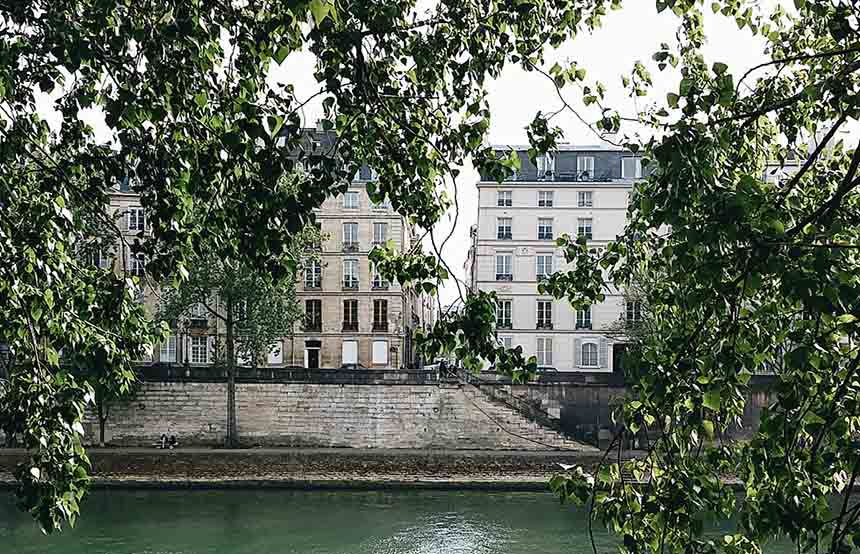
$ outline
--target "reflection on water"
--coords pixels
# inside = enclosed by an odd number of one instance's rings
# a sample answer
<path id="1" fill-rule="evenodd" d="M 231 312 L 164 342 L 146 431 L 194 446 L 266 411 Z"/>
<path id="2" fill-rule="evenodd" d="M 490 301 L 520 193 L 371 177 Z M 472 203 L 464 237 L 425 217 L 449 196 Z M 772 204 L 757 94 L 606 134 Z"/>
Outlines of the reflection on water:
<path id="1" fill-rule="evenodd" d="M 560 505 L 550 493 L 433 492 L 190 491 L 114 492 L 103 491 L 90 494 L 84 506 L 84 517 L 77 528 L 57 536 L 43 537 L 29 518 L 15 509 L 9 492 L 0 507 L 0 551 L 21 554 L 435 554 L 546 554 L 591 552 L 584 510 Z M 595 537 L 600 554 L 614 552 L 615 539 L 599 529 Z M 770 553 L 790 550 L 769 548 Z"/>

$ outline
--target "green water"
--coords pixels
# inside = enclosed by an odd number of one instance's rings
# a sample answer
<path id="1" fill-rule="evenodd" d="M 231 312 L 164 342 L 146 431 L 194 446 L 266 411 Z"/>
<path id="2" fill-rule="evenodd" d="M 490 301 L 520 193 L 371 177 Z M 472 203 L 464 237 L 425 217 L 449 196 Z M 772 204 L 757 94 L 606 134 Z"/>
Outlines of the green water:
<path id="1" fill-rule="evenodd" d="M 4 554 L 366 554 L 522 554 L 591 553 L 585 514 L 583 510 L 560 505 L 549 493 L 423 492 L 311 492 L 251 491 L 113 492 L 105 491 L 92 493 L 86 500 L 83 519 L 75 529 L 52 537 L 43 537 L 29 518 L 17 511 L 8 495 L 0 504 L 0 551 Z M 614 538 L 599 530 L 594 534 L 600 554 L 615 552 Z M 769 549 L 768 553 L 790 552 L 789 548 Z"/>

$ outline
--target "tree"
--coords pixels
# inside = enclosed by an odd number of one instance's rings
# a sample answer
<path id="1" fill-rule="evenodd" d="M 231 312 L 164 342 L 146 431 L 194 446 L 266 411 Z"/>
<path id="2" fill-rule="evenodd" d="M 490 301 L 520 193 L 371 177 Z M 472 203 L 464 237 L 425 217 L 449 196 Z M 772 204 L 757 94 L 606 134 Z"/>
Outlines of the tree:
<path id="1" fill-rule="evenodd" d="M 189 277 L 175 287 L 165 282 L 161 299 L 160 317 L 165 320 L 186 321 L 191 309 L 198 305 L 224 326 L 225 345 L 223 358 L 216 356 L 216 360 L 227 370 L 227 420 L 226 447 L 235 449 L 238 445 L 236 418 L 235 382 L 237 364 L 241 359 L 249 362 L 255 367 L 269 352 L 276 341 L 292 333 L 295 323 L 303 313 L 295 297 L 295 273 L 275 281 L 255 267 L 222 259 L 212 254 L 205 254 L 189 261 Z M 311 248 L 321 240 L 315 228 L 310 229 L 290 238 L 292 246 L 297 251 L 296 258 L 304 254 L 307 260 L 317 255 Z"/>

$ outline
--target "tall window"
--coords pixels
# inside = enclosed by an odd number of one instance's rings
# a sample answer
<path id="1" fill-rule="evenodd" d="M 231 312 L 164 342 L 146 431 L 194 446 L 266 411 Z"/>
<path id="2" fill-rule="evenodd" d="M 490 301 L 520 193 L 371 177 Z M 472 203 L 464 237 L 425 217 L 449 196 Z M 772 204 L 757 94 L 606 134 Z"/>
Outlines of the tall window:
<path id="1" fill-rule="evenodd" d="M 306 300 L 305 307 L 305 330 L 314 331 L 321 331 L 322 325 L 322 302 L 318 299 Z"/>
<path id="2" fill-rule="evenodd" d="M 546 153 L 538 156 L 536 162 L 537 160 L 538 179 L 548 179 L 552 181 L 555 170 L 555 156 L 551 153 Z"/>
<path id="3" fill-rule="evenodd" d="M 553 220 L 550 218 L 538 218 L 538 240 L 553 240 Z"/>
<path id="4" fill-rule="evenodd" d="M 592 191 L 578 191 L 578 201 L 577 205 L 581 208 L 589 208 L 593 207 L 593 195 Z"/>
<path id="5" fill-rule="evenodd" d="M 374 340 L 372 344 L 372 364 L 388 364 L 388 341 L 382 340 Z"/>
<path id="6" fill-rule="evenodd" d="M 512 191 L 497 191 L 497 206 L 502 207 L 512 207 Z"/>
<path id="7" fill-rule="evenodd" d="M 189 323 L 191 327 L 200 328 L 204 328 L 208 327 L 208 312 L 204 304 L 199 302 L 191 305 L 188 312 Z"/>
<path id="8" fill-rule="evenodd" d="M 553 349 L 552 338 L 538 337 L 537 340 L 537 348 L 536 357 L 538 366 L 545 367 L 551 367 L 553 364 Z"/>
<path id="9" fill-rule="evenodd" d="M 358 250 L 358 223 L 354 222 L 348 222 L 343 224 L 343 244 L 344 250 L 353 251 Z"/>
<path id="10" fill-rule="evenodd" d="M 348 209 L 359 209 L 359 193 L 356 191 L 348 191 L 344 194 L 343 201 L 343 208 Z"/>
<path id="11" fill-rule="evenodd" d="M 590 240 L 593 238 L 592 227 L 593 220 L 590 218 L 578 218 L 578 224 L 577 228 L 578 236 L 583 237 L 588 240 Z"/>
<path id="12" fill-rule="evenodd" d="M 538 191 L 538 207 L 553 207 L 554 203 L 554 195 L 553 191 Z"/>
<path id="13" fill-rule="evenodd" d="M 309 260 L 305 269 L 305 288 L 321 288 L 321 265 L 320 260 Z"/>
<path id="14" fill-rule="evenodd" d="M 509 329 L 512 328 L 512 300 L 499 300 L 497 304 L 497 328 L 505 328 Z"/>
<path id="15" fill-rule="evenodd" d="M 159 360 L 164 363 L 175 363 L 176 361 L 177 348 L 176 343 L 176 336 L 170 335 L 160 346 L 160 353 Z"/>
<path id="16" fill-rule="evenodd" d="M 584 367 L 598 367 L 599 363 L 598 352 L 598 344 L 591 342 L 584 342 L 581 347 L 581 365 Z"/>
<path id="17" fill-rule="evenodd" d="M 358 264 L 358 260 L 354 259 L 343 259 L 343 288 L 358 288 L 359 284 Z"/>
<path id="18" fill-rule="evenodd" d="M 190 339 L 190 363 L 195 364 L 204 364 L 208 363 L 208 337 L 204 336 L 192 336 Z"/>
<path id="19" fill-rule="evenodd" d="M 351 300 L 344 300 L 343 329 L 345 331 L 358 331 L 358 301 L 353 299 Z"/>
<path id="20" fill-rule="evenodd" d="M 373 241 L 374 245 L 384 245 L 388 238 L 388 223 L 382 222 L 375 222 L 373 225 Z"/>
<path id="21" fill-rule="evenodd" d="M 143 277 L 145 273 L 145 259 L 144 255 L 139 253 L 137 254 L 129 253 L 128 262 L 128 270 L 131 275 L 134 275 L 139 277 Z"/>
<path id="22" fill-rule="evenodd" d="M 591 306 L 589 306 L 581 310 L 577 310 L 576 315 L 576 329 L 592 329 L 592 319 Z"/>
<path id="23" fill-rule="evenodd" d="M 635 323 L 640 322 L 642 318 L 641 313 L 641 302 L 637 301 L 626 301 L 626 319 L 627 323 Z"/>
<path id="24" fill-rule="evenodd" d="M 538 254 L 536 258 L 537 261 L 536 266 L 536 275 L 538 280 L 546 278 L 553 273 L 553 254 Z"/>
<path id="25" fill-rule="evenodd" d="M 389 282 L 383 278 L 383 277 L 378 271 L 374 269 L 372 283 L 372 287 L 376 289 L 385 289 L 389 288 Z"/>
<path id="26" fill-rule="evenodd" d="M 127 231 L 145 231 L 145 216 L 143 208 L 129 208 L 126 212 Z"/>
<path id="27" fill-rule="evenodd" d="M 577 175 L 579 180 L 588 181 L 593 180 L 594 176 L 594 156 L 577 156 Z"/>
<path id="28" fill-rule="evenodd" d="M 384 299 L 376 299 L 373 303 L 373 331 L 388 331 L 388 301 Z"/>
<path id="29" fill-rule="evenodd" d="M 537 300 L 537 329 L 552 329 L 553 325 L 552 320 L 552 302 L 548 300 Z"/>
<path id="30" fill-rule="evenodd" d="M 497 238 L 500 240 L 508 240 L 512 239 L 512 218 L 497 218 Z"/>
<path id="31" fill-rule="evenodd" d="M 637 157 L 624 157 L 622 160 L 621 172 L 624 179 L 630 179 L 641 178 L 642 172 L 641 158 Z"/>
<path id="32" fill-rule="evenodd" d="M 512 254 L 508 253 L 496 254 L 496 280 L 501 281 L 512 281 Z"/>

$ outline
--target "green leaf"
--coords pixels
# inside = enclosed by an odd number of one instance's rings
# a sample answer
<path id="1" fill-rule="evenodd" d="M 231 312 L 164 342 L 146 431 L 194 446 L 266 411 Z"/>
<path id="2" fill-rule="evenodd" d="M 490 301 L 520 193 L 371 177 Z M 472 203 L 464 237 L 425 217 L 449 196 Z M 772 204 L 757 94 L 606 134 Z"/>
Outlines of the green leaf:
<path id="1" fill-rule="evenodd" d="M 334 11 L 334 5 L 328 0 L 311 0 L 309 8 L 316 24 L 318 25 Z"/>
<path id="2" fill-rule="evenodd" d="M 712 389 L 704 393 L 703 400 L 703 406 L 708 408 L 713 411 L 718 412 L 721 406 L 721 393 L 719 389 Z"/>
<path id="3" fill-rule="evenodd" d="M 680 98 L 678 94 L 672 93 L 668 93 L 667 96 L 667 101 L 668 105 L 672 108 L 676 108 L 678 107 L 678 103 Z"/>
<path id="4" fill-rule="evenodd" d="M 714 73 L 718 75 L 722 75 L 727 71 L 728 67 L 725 63 L 717 62 L 715 63 L 714 63 L 712 68 Z"/>

